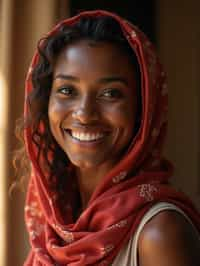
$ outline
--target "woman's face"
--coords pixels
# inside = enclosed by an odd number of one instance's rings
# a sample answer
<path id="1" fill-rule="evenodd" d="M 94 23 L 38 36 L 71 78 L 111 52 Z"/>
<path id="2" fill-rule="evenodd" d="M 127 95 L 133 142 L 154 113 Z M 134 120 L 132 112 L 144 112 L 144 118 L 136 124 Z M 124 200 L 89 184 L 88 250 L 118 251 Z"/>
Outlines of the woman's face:
<path id="1" fill-rule="evenodd" d="M 118 160 L 133 137 L 137 101 L 136 96 L 136 85 L 134 68 L 125 54 L 115 45 L 106 42 L 92 43 L 86 40 L 83 40 L 67 46 L 58 56 L 54 65 L 53 80 L 49 103 L 48 112 L 50 127 L 53 135 L 57 142 L 64 151 L 72 163 L 79 168 L 91 168 L 102 165 L 112 166 Z"/>

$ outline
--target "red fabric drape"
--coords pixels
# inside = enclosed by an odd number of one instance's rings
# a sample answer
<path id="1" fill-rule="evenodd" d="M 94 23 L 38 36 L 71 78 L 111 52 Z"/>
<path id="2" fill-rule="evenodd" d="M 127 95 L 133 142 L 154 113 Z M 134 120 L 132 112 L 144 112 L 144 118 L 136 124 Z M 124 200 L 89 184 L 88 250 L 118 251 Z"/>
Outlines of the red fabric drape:
<path id="1" fill-rule="evenodd" d="M 94 192 L 87 207 L 77 220 L 73 223 L 71 201 L 66 202 L 64 217 L 56 202 L 54 193 L 50 190 L 45 173 L 42 169 L 41 163 L 37 161 L 37 148 L 32 140 L 32 126 L 27 127 L 25 131 L 25 138 L 27 151 L 32 164 L 32 173 L 29 184 L 25 209 L 25 217 L 31 245 L 31 250 L 24 266 L 36 266 L 43 265 L 47 266 L 62 265 L 78 266 L 83 265 L 110 265 L 119 251 L 133 235 L 144 213 L 156 202 L 165 201 L 173 203 L 182 209 L 191 219 L 200 231 L 200 217 L 189 199 L 181 193 L 174 190 L 168 183 L 173 171 L 172 165 L 162 157 L 162 149 L 167 127 L 167 88 L 164 71 L 155 53 L 153 45 L 139 29 L 117 15 L 104 11 L 98 10 L 84 12 L 72 18 L 63 21 L 56 26 L 47 36 L 55 34 L 62 25 L 70 25 L 77 22 L 81 17 L 86 16 L 94 17 L 107 15 L 113 17 L 120 25 L 124 35 L 135 53 L 139 63 L 141 75 L 142 115 L 140 128 L 127 153 L 109 173 L 103 179 Z M 31 74 L 38 61 L 39 53 L 35 53 L 26 82 L 26 97 L 32 90 Z M 25 118 L 28 114 L 30 108 L 25 103 Z"/>

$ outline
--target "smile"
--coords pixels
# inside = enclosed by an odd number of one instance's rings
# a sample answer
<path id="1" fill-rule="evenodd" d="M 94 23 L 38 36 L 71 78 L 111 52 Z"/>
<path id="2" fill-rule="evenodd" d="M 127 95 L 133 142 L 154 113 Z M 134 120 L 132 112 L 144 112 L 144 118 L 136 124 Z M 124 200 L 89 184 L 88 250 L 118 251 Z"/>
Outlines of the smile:
<path id="1" fill-rule="evenodd" d="M 72 131 L 71 133 L 72 137 L 80 141 L 95 141 L 100 139 L 104 137 L 104 134 L 100 133 L 93 134 L 89 133 L 78 132 L 74 132 Z"/>
<path id="2" fill-rule="evenodd" d="M 83 132 L 71 131 L 67 130 L 67 133 L 70 134 L 71 137 L 76 140 L 83 142 L 91 142 L 100 140 L 107 135 L 104 133 L 91 133 Z"/>

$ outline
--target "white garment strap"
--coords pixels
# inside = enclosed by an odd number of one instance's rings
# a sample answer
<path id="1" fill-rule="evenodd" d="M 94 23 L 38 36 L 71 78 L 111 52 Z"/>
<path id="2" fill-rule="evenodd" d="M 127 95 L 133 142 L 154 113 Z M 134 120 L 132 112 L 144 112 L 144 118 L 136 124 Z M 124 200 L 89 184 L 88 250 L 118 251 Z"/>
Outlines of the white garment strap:
<path id="1" fill-rule="evenodd" d="M 129 241 L 127 245 L 122 249 L 115 259 L 113 264 L 111 265 L 114 266 L 121 266 L 119 265 L 128 266 L 140 266 L 138 265 L 137 256 L 137 248 L 138 244 L 139 236 L 145 224 L 154 216 L 160 212 L 164 210 L 174 210 L 183 215 L 194 228 L 198 234 L 197 230 L 188 216 L 179 208 L 173 204 L 165 202 L 160 202 L 151 207 L 143 217 L 134 235 Z"/>

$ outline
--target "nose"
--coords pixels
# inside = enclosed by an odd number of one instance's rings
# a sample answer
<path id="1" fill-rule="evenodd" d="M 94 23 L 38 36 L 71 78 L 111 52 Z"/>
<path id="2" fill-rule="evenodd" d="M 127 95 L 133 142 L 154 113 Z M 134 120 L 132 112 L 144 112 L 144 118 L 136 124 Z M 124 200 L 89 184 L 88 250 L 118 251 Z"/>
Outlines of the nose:
<path id="1" fill-rule="evenodd" d="M 75 107 L 72 113 L 72 117 L 80 122 L 80 123 L 85 124 L 89 124 L 97 121 L 99 117 L 98 112 L 98 108 L 96 102 L 95 104 L 95 100 L 90 97 L 86 96 L 79 101 Z"/>

